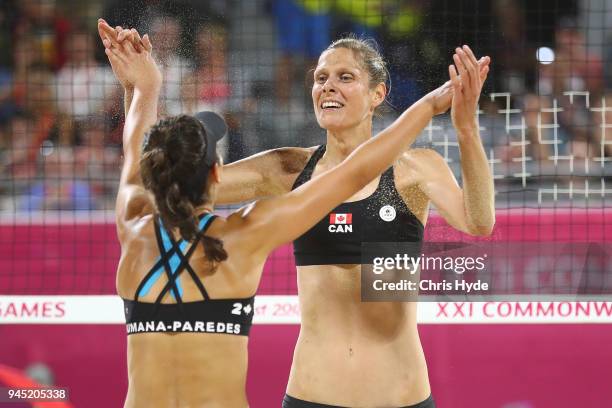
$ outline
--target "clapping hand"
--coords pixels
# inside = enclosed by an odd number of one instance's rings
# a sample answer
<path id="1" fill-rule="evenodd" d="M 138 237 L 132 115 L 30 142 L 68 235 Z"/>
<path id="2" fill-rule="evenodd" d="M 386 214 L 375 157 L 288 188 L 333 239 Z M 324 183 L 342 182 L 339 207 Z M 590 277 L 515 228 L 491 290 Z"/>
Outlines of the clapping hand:
<path id="1" fill-rule="evenodd" d="M 466 44 L 461 48 L 457 47 L 453 56 L 455 65 L 449 65 L 449 73 L 453 90 L 453 96 L 451 110 L 452 121 L 460 137 L 465 134 L 474 134 L 478 128 L 476 117 L 476 112 L 481 91 L 489 69 L 488 64 L 479 68 L 479 63 L 471 49 Z"/>
<path id="2" fill-rule="evenodd" d="M 152 50 L 152 45 L 147 33 L 141 38 L 138 32 L 134 29 L 124 29 L 120 27 L 113 28 L 106 23 L 102 18 L 98 22 L 98 31 L 104 45 L 106 54 L 109 59 L 111 66 L 116 77 L 125 89 L 135 88 L 160 87 L 162 79 L 161 73 L 151 54 Z"/>

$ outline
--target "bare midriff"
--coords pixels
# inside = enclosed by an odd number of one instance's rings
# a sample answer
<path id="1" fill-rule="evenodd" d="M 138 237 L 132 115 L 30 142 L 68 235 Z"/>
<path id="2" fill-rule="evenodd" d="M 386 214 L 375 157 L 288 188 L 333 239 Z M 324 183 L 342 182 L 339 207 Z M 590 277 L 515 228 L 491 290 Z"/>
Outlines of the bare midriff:
<path id="1" fill-rule="evenodd" d="M 169 334 L 163 333 L 142 333 L 128 336 L 128 372 L 129 384 L 125 408 L 153 407 L 168 408 L 179 407 L 246 408 L 248 404 L 245 395 L 245 389 L 247 366 L 247 337 L 221 334 L 187 333 Z"/>
<path id="2" fill-rule="evenodd" d="M 426 399 L 430 394 L 427 368 L 417 329 L 416 317 L 417 303 L 397 302 L 361 302 L 360 289 L 360 265 L 313 265 L 298 267 L 298 283 L 301 314 L 301 328 L 294 355 L 287 391 L 290 396 L 312 402 L 344 406 L 402 406 L 414 404 Z"/>

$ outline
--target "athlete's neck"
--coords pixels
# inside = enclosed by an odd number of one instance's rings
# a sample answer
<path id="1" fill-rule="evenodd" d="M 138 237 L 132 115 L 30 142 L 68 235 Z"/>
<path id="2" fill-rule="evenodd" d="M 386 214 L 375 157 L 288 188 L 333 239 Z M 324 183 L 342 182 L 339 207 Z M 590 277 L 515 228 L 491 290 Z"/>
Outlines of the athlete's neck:
<path id="1" fill-rule="evenodd" d="M 327 144 L 325 153 L 322 159 L 324 162 L 334 166 L 340 163 L 358 147 L 372 137 L 372 120 L 364 120 L 356 126 L 351 128 L 336 130 L 327 130 Z"/>

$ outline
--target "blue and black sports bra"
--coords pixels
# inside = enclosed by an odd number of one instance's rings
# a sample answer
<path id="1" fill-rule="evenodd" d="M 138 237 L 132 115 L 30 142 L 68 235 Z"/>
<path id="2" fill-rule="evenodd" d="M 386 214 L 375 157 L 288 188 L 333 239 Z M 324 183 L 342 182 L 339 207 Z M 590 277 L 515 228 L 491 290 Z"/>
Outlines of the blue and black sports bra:
<path id="1" fill-rule="evenodd" d="M 410 211 L 395 187 L 393 167 L 392 166 L 381 175 L 379 184 L 375 192 L 365 199 L 340 204 L 308 231 L 294 241 L 294 254 L 297 266 L 312 265 L 362 264 L 362 243 L 375 242 L 380 243 L 384 242 L 413 243 L 420 245 L 423 239 L 424 227 L 420 220 Z M 296 180 L 292 188 L 295 189 L 310 179 L 317 163 L 325 152 L 326 146 L 322 144 L 313 154 L 302 172 Z"/>
<path id="2" fill-rule="evenodd" d="M 123 299 L 127 330 L 127 334 L 158 332 L 167 333 L 189 332 L 198 333 L 215 333 L 248 336 L 252 322 L 254 311 L 254 297 L 231 299 L 211 299 L 201 281 L 189 263 L 189 259 L 197 246 L 200 239 L 216 216 L 209 214 L 205 214 L 200 217 L 198 235 L 186 252 L 189 242 L 182 240 L 177 243 L 171 234 L 166 231 L 157 215 L 154 217 L 156 237 L 160 253 L 160 257 L 138 286 L 133 300 Z M 186 270 L 202 294 L 203 301 L 183 302 L 182 297 L 183 292 L 178 277 Z M 164 270 L 168 281 L 153 303 L 140 302 L 139 297 L 147 294 L 153 285 L 161 276 Z M 160 303 L 169 291 L 177 303 Z"/>

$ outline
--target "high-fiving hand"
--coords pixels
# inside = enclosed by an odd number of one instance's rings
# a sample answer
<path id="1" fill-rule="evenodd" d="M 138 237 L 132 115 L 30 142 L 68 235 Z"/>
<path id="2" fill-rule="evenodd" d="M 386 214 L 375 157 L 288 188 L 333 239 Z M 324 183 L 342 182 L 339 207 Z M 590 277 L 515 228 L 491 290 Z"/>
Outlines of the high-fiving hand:
<path id="1" fill-rule="evenodd" d="M 489 59 L 485 66 L 479 66 L 479 62 L 470 48 L 466 44 L 462 48 L 457 47 L 453 56 L 455 65 L 449 65 L 449 72 L 453 93 L 451 112 L 452 121 L 460 137 L 467 134 L 474 134 L 478 128 L 476 117 L 476 112 L 482 87 L 489 71 Z"/>
<path id="2" fill-rule="evenodd" d="M 433 91 L 428 95 L 434 111 L 434 115 L 445 113 L 451 106 L 453 102 L 453 96 L 455 92 L 455 88 L 452 81 L 449 80 L 441 86 Z M 489 57 L 486 56 L 479 59 L 476 64 L 476 72 L 478 72 L 480 78 L 481 84 L 485 81 L 489 71 L 489 65 L 491 61 Z M 459 81 L 463 81 L 463 77 L 458 77 Z"/>
<path id="3" fill-rule="evenodd" d="M 161 85 L 162 77 L 161 73 L 151 54 L 152 50 L 152 45 L 147 33 L 141 38 L 138 32 L 134 29 L 124 29 L 121 27 L 112 28 L 105 20 L 99 18 L 98 23 L 98 31 L 105 48 L 105 52 L 109 59 L 111 66 L 116 77 L 125 89 L 151 87 L 158 87 Z"/>

